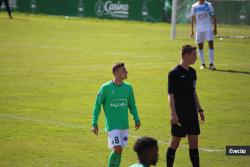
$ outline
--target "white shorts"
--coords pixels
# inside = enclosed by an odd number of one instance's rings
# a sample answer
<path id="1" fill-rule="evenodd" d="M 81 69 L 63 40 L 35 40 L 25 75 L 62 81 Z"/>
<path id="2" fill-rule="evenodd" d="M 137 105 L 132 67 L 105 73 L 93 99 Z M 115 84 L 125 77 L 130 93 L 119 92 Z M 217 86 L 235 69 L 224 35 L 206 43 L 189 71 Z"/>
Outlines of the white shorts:
<path id="1" fill-rule="evenodd" d="M 205 41 L 212 41 L 214 39 L 214 35 L 213 31 L 208 31 L 204 32 L 196 32 L 196 43 L 199 44 L 204 42 Z"/>
<path id="2" fill-rule="evenodd" d="M 122 130 L 114 129 L 116 130 L 109 131 L 108 134 L 108 147 L 111 149 L 113 149 L 114 146 L 121 146 L 123 148 L 127 146 L 128 142 L 128 129 Z"/>

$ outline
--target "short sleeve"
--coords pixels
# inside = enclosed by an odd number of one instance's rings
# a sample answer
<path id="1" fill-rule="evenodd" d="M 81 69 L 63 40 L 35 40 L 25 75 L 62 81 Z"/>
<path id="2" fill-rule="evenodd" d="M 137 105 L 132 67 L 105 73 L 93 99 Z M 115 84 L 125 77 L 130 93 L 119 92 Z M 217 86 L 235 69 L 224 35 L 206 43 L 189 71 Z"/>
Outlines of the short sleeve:
<path id="1" fill-rule="evenodd" d="M 175 93 L 176 91 L 176 79 L 175 74 L 173 71 L 169 73 L 168 76 L 168 94 Z"/>
<path id="2" fill-rule="evenodd" d="M 210 16 L 214 16 L 215 14 L 214 8 L 213 7 L 211 3 L 210 2 L 208 6 L 209 8 L 209 12 Z"/>
<path id="3" fill-rule="evenodd" d="M 196 15 L 195 14 L 194 6 L 192 6 L 190 15 L 192 16 Z"/>

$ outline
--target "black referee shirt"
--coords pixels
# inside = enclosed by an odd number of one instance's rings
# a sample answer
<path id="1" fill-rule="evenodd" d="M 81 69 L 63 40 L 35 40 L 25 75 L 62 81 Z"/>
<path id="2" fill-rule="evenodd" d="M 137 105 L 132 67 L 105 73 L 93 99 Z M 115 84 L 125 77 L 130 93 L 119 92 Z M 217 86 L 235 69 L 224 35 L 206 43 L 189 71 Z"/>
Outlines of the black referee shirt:
<path id="1" fill-rule="evenodd" d="M 196 87 L 196 83 L 197 77 L 195 69 L 189 66 L 189 70 L 184 69 L 182 66 L 178 65 L 178 66 L 173 69 L 173 70 L 169 72 L 168 77 L 168 93 L 170 94 L 174 94 L 175 103 L 176 111 L 178 116 L 181 117 L 191 116 L 196 114 L 197 116 L 197 109 L 195 100 L 194 93 Z"/>

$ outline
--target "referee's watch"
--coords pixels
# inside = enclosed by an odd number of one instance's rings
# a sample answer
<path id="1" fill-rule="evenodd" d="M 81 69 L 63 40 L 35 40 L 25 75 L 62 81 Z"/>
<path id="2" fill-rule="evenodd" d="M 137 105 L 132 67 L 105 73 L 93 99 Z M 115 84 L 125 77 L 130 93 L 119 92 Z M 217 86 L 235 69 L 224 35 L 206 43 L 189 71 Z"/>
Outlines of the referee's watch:
<path id="1" fill-rule="evenodd" d="M 200 113 L 205 111 L 202 109 L 198 109 L 199 114 Z"/>

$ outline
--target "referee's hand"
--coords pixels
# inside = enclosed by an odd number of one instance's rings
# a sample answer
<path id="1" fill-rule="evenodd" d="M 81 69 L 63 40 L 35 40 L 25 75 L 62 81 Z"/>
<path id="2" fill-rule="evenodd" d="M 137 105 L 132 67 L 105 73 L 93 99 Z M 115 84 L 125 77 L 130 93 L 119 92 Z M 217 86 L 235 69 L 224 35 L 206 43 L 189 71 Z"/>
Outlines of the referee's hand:
<path id="1" fill-rule="evenodd" d="M 172 112 L 171 117 L 171 124 L 179 124 L 179 119 L 177 115 L 178 114 L 173 114 Z"/>
<path id="2" fill-rule="evenodd" d="M 205 119 L 204 112 L 203 112 L 198 113 L 200 114 L 200 122 L 203 123 L 205 122 Z"/>

